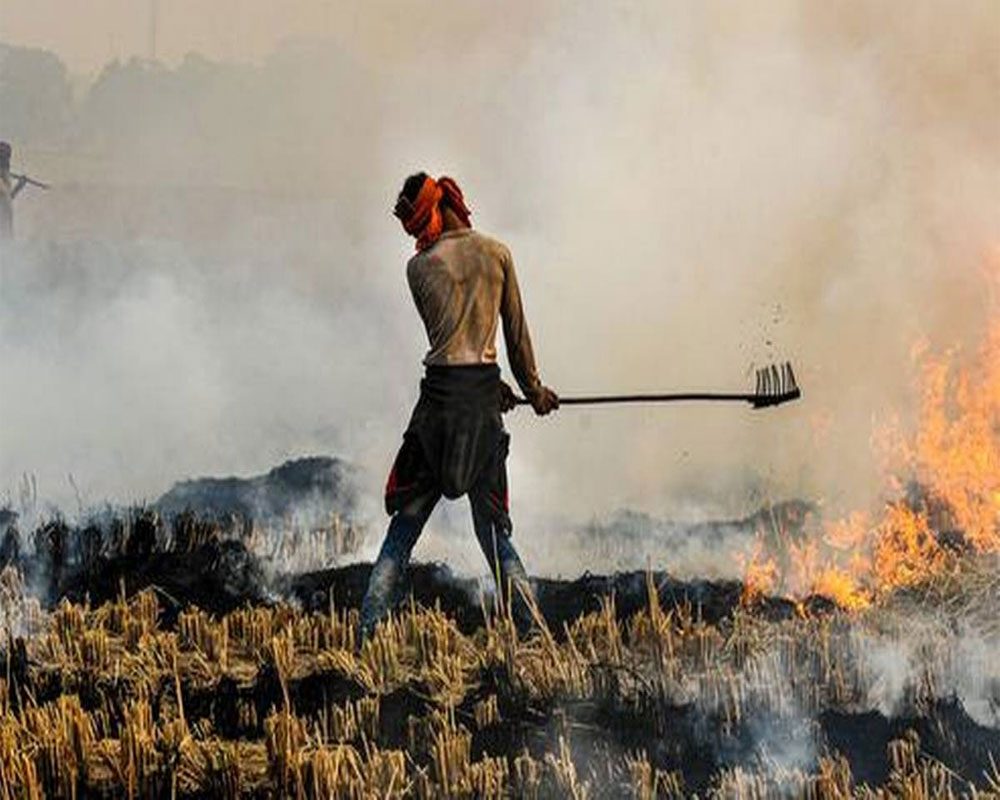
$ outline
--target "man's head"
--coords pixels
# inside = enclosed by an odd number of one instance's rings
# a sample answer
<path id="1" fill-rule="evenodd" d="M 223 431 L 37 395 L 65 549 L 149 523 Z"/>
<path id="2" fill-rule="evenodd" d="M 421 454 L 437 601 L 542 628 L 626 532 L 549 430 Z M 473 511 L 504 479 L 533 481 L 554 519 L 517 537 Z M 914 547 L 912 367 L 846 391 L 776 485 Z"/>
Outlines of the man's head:
<path id="1" fill-rule="evenodd" d="M 0 168 L 7 172 L 9 169 L 12 152 L 11 145 L 5 141 L 0 141 Z"/>
<path id="2" fill-rule="evenodd" d="M 411 209 L 416 200 L 428 177 L 427 173 L 421 171 L 411 175 L 406 179 L 398 196 L 394 214 L 402 220 L 408 209 Z"/>
<path id="3" fill-rule="evenodd" d="M 470 213 L 461 190 L 453 179 L 444 176 L 435 180 L 422 171 L 407 178 L 397 198 L 393 213 L 400 219 L 405 230 L 417 239 L 416 246 L 419 252 L 434 244 L 444 230 L 470 226 Z"/>

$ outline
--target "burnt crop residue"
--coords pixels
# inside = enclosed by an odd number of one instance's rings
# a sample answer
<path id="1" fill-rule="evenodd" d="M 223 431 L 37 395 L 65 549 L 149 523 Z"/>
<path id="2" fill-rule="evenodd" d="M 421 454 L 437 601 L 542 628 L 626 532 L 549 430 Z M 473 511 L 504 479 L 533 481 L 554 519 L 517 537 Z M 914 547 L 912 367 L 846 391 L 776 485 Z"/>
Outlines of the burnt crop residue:
<path id="1" fill-rule="evenodd" d="M 1000 751 L 999 683 L 990 663 L 992 632 L 940 624 L 909 595 L 863 615 L 846 612 L 827 599 L 749 598 L 739 582 L 680 581 L 659 570 L 536 582 L 538 625 L 525 635 L 475 580 L 460 578 L 438 564 L 413 565 L 395 615 L 366 643 L 359 642 L 357 611 L 371 567 L 358 563 L 304 574 L 274 573 L 223 525 L 183 514 L 169 520 L 141 508 L 108 525 L 75 526 L 52 520 L 23 537 L 8 517 L 1 578 L 6 643 L 0 656 L 0 723 L 9 734 L 0 747 L 5 779 L 18 792 L 65 796 L 158 796 L 673 797 L 716 792 L 735 797 L 858 791 L 863 787 L 898 787 L 916 781 L 955 792 L 990 788 L 998 779 L 990 758 Z M 994 587 L 975 583 L 989 608 Z"/>

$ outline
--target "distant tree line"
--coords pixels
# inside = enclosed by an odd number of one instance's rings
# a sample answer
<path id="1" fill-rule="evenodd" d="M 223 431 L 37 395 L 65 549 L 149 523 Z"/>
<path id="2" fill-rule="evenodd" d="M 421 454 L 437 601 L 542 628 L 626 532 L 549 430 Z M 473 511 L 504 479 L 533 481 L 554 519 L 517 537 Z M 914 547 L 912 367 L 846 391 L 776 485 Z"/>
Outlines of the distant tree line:
<path id="1" fill-rule="evenodd" d="M 158 162 L 173 170 L 210 170 L 215 177 L 247 170 L 271 158 L 273 178 L 306 170 L 310 155 L 322 156 L 327 168 L 339 158 L 345 169 L 370 142 L 370 130 L 376 114 L 371 74 L 327 44 L 297 42 L 285 44 L 260 64 L 215 62 L 191 53 L 175 68 L 138 58 L 108 63 L 93 82 L 81 87 L 55 53 L 0 43 L 0 139 L 66 154 L 114 155 L 116 163 L 145 172 Z"/>

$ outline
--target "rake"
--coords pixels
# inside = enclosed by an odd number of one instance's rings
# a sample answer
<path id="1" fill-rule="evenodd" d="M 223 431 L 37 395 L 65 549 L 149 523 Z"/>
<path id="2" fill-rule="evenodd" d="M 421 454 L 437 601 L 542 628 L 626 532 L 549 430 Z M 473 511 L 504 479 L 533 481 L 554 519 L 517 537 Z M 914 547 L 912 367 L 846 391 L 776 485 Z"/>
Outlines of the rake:
<path id="1" fill-rule="evenodd" d="M 780 366 L 772 365 L 756 370 L 756 386 L 753 393 L 736 393 L 702 392 L 607 395 L 559 397 L 559 406 L 630 403 L 694 401 L 741 401 L 749 403 L 755 409 L 775 406 L 798 399 L 801 395 L 791 364 L 787 362 Z M 526 405 L 531 403 L 526 399 L 518 397 L 517 405 Z"/>

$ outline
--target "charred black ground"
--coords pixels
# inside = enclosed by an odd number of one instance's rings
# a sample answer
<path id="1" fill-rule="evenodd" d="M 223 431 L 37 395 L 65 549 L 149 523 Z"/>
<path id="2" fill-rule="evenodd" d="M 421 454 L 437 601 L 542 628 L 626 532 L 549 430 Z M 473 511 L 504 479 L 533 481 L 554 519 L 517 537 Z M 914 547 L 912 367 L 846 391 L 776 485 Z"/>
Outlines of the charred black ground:
<path id="1" fill-rule="evenodd" d="M 116 598 L 123 590 L 129 595 L 150 587 L 158 593 L 171 616 L 190 605 L 221 614 L 243 605 L 292 601 L 306 611 L 360 607 L 371 566 L 367 563 L 354 563 L 302 574 L 274 572 L 237 537 L 251 526 L 242 516 L 222 521 L 185 512 L 168 519 L 153 508 L 144 508 L 78 527 L 58 518 L 41 525 L 30 534 L 30 549 L 26 547 L 14 516 L 8 515 L 2 541 L 0 566 L 15 565 L 48 607 L 62 599 L 97 604 Z M 647 572 L 634 571 L 606 575 L 585 575 L 573 580 L 538 578 L 533 580 L 539 607 L 549 626 L 557 635 L 579 615 L 599 610 L 602 598 L 614 595 L 619 619 L 625 620 L 648 603 Z M 483 625 L 483 603 L 491 603 L 478 579 L 457 577 L 446 565 L 414 562 L 408 570 L 400 595 L 427 606 L 439 605 L 468 633 Z M 719 622 L 739 607 L 745 587 L 738 581 L 682 581 L 659 569 L 651 574 L 660 602 L 666 607 L 687 606 L 709 623 Z M 783 597 L 760 598 L 757 612 L 769 619 L 783 619 L 800 612 L 801 605 Z M 816 596 L 805 603 L 808 609 L 819 611 L 834 607 L 828 599 Z"/>

